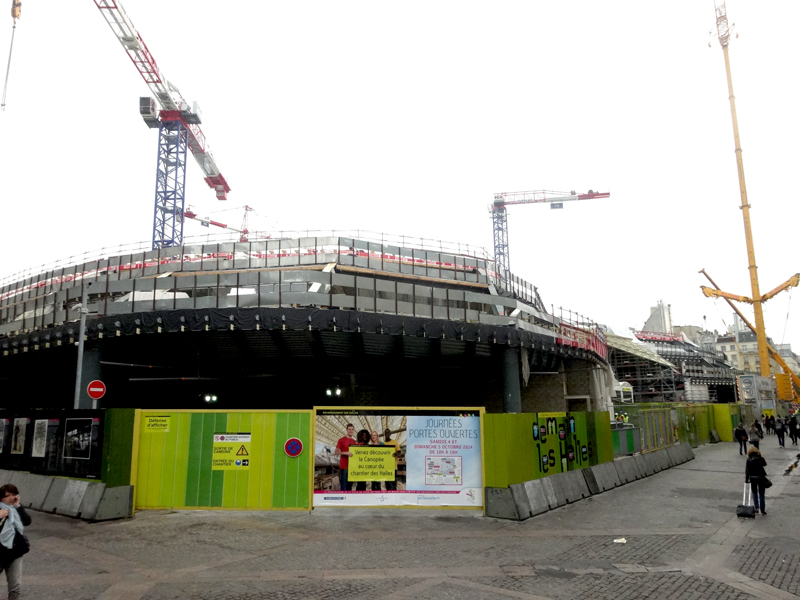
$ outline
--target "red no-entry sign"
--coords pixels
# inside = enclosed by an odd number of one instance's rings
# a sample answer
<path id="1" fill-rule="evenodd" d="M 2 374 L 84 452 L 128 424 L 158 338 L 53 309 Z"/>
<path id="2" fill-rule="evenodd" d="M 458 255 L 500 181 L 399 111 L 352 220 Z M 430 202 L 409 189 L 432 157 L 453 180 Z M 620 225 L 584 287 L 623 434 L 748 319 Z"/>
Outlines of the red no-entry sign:
<path id="1" fill-rule="evenodd" d="M 106 392 L 106 386 L 101 380 L 95 380 L 90 382 L 87 388 L 87 392 L 90 398 L 96 400 L 102 398 Z"/>

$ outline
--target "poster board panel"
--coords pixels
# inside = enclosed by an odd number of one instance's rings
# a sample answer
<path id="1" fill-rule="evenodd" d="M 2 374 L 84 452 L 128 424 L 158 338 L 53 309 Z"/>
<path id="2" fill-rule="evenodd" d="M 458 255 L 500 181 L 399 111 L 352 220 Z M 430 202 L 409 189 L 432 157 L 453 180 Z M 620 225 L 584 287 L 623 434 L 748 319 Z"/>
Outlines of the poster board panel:
<path id="1" fill-rule="evenodd" d="M 412 506 L 482 508 L 483 503 L 482 408 L 344 407 L 316 407 L 315 414 L 314 506 Z"/>

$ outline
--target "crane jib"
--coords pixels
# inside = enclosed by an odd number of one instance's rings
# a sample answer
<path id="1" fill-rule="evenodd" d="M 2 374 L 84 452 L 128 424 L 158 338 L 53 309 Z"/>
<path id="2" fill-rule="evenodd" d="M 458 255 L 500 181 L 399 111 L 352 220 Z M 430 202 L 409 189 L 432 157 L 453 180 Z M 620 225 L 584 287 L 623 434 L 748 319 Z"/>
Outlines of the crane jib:
<path id="1" fill-rule="evenodd" d="M 183 238 L 183 209 L 185 202 L 186 153 L 190 152 L 202 170 L 205 182 L 213 189 L 218 200 L 226 200 L 230 187 L 217 166 L 200 126 L 202 115 L 196 102 L 191 108 L 176 86 L 169 81 L 160 70 L 154 57 L 118 0 L 93 0 L 104 19 L 150 90 L 152 97 L 139 99 L 139 112 L 147 126 L 159 129 L 159 137 L 153 229 L 153 249 L 181 246 Z M 156 103 L 161 110 L 157 114 Z"/>

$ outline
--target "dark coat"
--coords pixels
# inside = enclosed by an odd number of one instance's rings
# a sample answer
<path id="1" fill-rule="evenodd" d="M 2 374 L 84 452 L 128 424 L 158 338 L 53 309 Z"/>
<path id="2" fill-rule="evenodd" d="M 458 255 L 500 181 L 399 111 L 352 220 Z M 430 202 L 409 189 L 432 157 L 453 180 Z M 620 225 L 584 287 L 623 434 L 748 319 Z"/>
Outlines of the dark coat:
<path id="1" fill-rule="evenodd" d="M 765 468 L 767 464 L 766 460 L 759 454 L 754 453 L 749 455 L 746 464 L 746 469 L 745 473 L 746 477 L 746 482 L 750 482 L 750 477 L 766 477 L 766 473 Z"/>
<path id="2" fill-rule="evenodd" d="M 739 441 L 743 440 L 747 441 L 749 439 L 746 430 L 742 427 L 737 427 L 734 431 L 734 435 L 736 440 Z"/>

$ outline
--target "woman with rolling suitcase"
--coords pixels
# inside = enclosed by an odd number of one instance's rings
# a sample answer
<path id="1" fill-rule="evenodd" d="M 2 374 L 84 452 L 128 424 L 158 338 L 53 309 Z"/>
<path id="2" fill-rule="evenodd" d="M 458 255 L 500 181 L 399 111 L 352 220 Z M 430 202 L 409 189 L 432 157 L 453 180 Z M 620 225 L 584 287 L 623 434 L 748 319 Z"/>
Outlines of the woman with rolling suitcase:
<path id="1" fill-rule="evenodd" d="M 771 484 L 767 478 L 765 468 L 767 463 L 761 454 L 758 448 L 751 447 L 747 453 L 747 457 L 745 473 L 745 481 L 750 483 L 755 510 L 758 511 L 760 506 L 760 511 L 762 515 L 766 515 L 765 504 L 765 490 L 767 486 Z"/>

